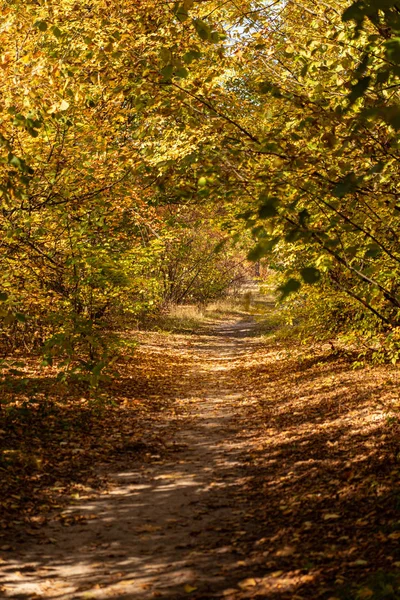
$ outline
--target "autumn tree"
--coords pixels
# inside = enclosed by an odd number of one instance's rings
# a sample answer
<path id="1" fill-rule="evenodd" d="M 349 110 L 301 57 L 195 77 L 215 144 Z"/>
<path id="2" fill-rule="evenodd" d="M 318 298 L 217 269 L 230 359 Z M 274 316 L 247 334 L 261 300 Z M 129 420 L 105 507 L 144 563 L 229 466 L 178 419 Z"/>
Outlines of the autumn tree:
<path id="1" fill-rule="evenodd" d="M 370 328 L 393 332 L 399 326 L 398 268 L 399 260 L 397 180 L 398 174 L 398 10 L 395 2 L 324 2 L 196 2 L 190 0 L 174 3 L 114 3 L 98 0 L 88 5 L 63 0 L 58 3 L 3 2 L 1 22 L 2 41 L 1 184 L 2 203 L 1 302 L 8 336 L 24 331 L 46 341 L 50 353 L 61 345 L 63 352 L 73 355 L 74 343 L 87 347 L 92 365 L 103 354 L 100 320 L 121 310 L 137 314 L 169 297 L 175 300 L 211 296 L 229 282 L 223 254 L 213 254 L 213 241 L 246 239 L 245 228 L 257 240 L 249 258 L 265 258 L 282 273 L 281 297 L 306 291 L 344 303 L 352 320 L 358 305 Z M 198 271 L 195 250 L 213 258 Z M 174 260 L 180 271 L 175 282 L 168 273 Z M 208 239 L 197 243 L 199 222 Z"/>
<path id="2" fill-rule="evenodd" d="M 198 102 L 198 109 L 212 117 L 214 129 L 213 141 L 221 151 L 214 163 L 214 172 L 223 173 L 227 164 L 229 176 L 221 176 L 218 192 L 223 198 L 229 197 L 228 183 L 231 176 L 242 189 L 242 198 L 234 200 L 259 242 L 250 255 L 253 259 L 273 255 L 285 257 L 280 263 L 287 275 L 281 289 L 282 298 L 300 290 L 304 284 L 320 284 L 319 289 L 342 300 L 346 295 L 349 318 L 357 305 L 372 328 L 380 328 L 394 335 L 399 323 L 399 258 L 397 181 L 398 177 L 398 55 L 397 50 L 398 6 L 390 0 L 384 3 L 371 2 L 341 3 L 296 2 L 200 4 L 205 24 L 199 33 L 203 41 L 202 50 L 205 56 L 213 56 L 213 29 L 221 25 L 229 37 L 223 45 L 225 59 L 218 61 L 220 76 L 198 78 L 194 72 L 181 83 L 171 74 L 171 85 L 185 91 L 187 98 Z"/>
<path id="3" fill-rule="evenodd" d="M 106 360 L 108 333 L 102 335 L 102 327 L 120 312 L 137 315 L 162 303 L 167 295 L 163 270 L 170 259 L 168 245 L 184 248 L 189 235 L 177 216 L 174 227 L 166 221 L 164 206 L 191 205 L 198 191 L 197 154 L 205 153 L 207 131 L 199 136 L 200 127 L 185 135 L 184 130 L 194 116 L 191 109 L 183 109 L 187 96 L 177 88 L 170 94 L 170 67 L 165 68 L 165 57 L 176 47 L 186 58 L 174 64 L 174 76 L 187 77 L 184 65 L 201 58 L 196 29 L 178 42 L 182 27 L 166 4 L 97 2 L 87 5 L 63 0 L 59 3 L 3 2 L 1 21 L 2 110 L 1 119 L 1 273 L 0 286 L 5 340 L 12 344 L 22 340 L 44 344 L 48 361 L 59 352 L 72 362 L 77 352 L 89 357 L 84 364 L 90 369 Z M 205 297 L 228 284 L 232 273 L 216 268 L 212 240 L 218 243 L 224 237 L 209 220 L 208 190 L 199 191 L 204 218 L 198 219 L 211 235 L 207 251 L 211 259 L 198 270 L 191 252 L 186 254 L 188 276 L 177 299 Z M 210 167 L 203 162 L 200 173 L 209 180 Z M 177 287 L 178 281 L 169 281 L 169 285 Z"/>

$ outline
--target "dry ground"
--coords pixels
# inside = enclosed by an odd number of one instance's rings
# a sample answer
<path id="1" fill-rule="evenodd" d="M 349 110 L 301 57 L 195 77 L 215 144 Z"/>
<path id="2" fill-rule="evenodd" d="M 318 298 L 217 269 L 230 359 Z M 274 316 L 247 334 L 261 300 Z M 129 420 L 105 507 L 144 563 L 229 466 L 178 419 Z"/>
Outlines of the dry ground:
<path id="1" fill-rule="evenodd" d="M 397 369 L 385 366 L 354 369 L 348 354 L 333 354 L 329 345 L 304 348 L 295 342 L 281 342 L 262 336 L 257 323 L 245 314 L 191 335 L 151 333 L 138 334 L 143 344 L 133 357 L 119 364 L 120 378 L 103 391 L 116 402 L 98 411 L 78 389 L 67 401 L 50 374 L 34 377 L 32 372 L 16 395 L 15 411 L 2 416 L 0 442 L 3 451 L 0 472 L 1 507 L 0 524 L 0 598 L 78 600 L 104 598 L 135 600 L 190 598 L 194 600 L 265 598 L 275 600 L 400 598 L 400 539 L 399 375 Z M 4 394 L 12 393 L 5 380 Z"/>

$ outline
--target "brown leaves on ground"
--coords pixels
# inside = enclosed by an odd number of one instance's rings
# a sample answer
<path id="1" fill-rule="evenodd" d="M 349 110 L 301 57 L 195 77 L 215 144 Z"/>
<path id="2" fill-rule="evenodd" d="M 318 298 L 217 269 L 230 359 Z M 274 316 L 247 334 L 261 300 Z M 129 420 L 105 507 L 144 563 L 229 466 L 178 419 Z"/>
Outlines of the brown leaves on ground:
<path id="1" fill-rule="evenodd" d="M 3 384 L 11 410 L 2 413 L 0 440 L 2 455 L 0 487 L 1 497 L 0 544 L 7 553 L 11 529 L 19 528 L 24 536 L 36 536 L 50 514 L 67 527 L 83 516 L 60 511 L 60 507 L 73 497 L 88 499 L 105 483 L 99 473 L 107 473 L 107 464 L 125 460 L 129 453 L 150 464 L 174 446 L 174 432 L 185 430 L 187 444 L 200 437 L 206 448 L 208 440 L 202 437 L 201 422 L 212 422 L 216 410 L 219 435 L 229 443 L 226 450 L 211 449 L 207 456 L 216 458 L 214 466 L 188 462 L 187 471 L 195 478 L 206 473 L 216 480 L 203 489 L 209 519 L 213 511 L 224 511 L 221 526 L 212 525 L 208 534 L 200 524 L 171 551 L 171 562 L 183 560 L 179 552 L 190 546 L 193 566 L 193 553 L 202 561 L 221 546 L 227 554 L 218 576 L 225 581 L 224 589 L 213 590 L 213 597 L 234 600 L 253 598 L 277 600 L 399 598 L 399 581 L 395 573 L 399 570 L 400 509 L 399 380 L 398 370 L 389 366 L 372 366 L 361 369 L 353 369 L 353 357 L 324 346 L 303 347 L 294 341 L 285 343 L 257 336 L 248 321 L 191 336 L 139 333 L 142 344 L 133 357 L 125 357 L 117 366 L 121 377 L 103 387 L 102 391 L 114 404 L 106 403 L 100 411 L 77 387 L 74 393 L 62 394 L 50 372 L 36 372 L 33 367 L 23 376 L 29 383 L 22 389 Z M 182 593 L 199 600 L 211 597 L 203 592 L 208 571 L 202 572 L 200 567 L 196 578 L 182 586 Z M 224 508 L 226 477 L 231 477 L 234 506 Z M 170 457 L 177 465 L 186 464 L 185 443 Z M 171 464 L 165 473 L 161 464 L 155 481 L 178 477 Z M 144 533 L 151 536 L 163 526 L 164 514 Z M 24 406 L 34 386 L 36 390 L 35 400 Z M 226 473 L 228 458 L 238 463 Z M 136 573 L 128 571 L 123 579 L 129 581 Z M 154 597 L 161 596 L 154 578 Z M 232 458 L 229 442 L 238 454 Z M 196 514 L 193 507 L 189 524 Z"/>
<path id="2" fill-rule="evenodd" d="M 278 598 L 328 598 L 335 590 L 346 596 L 354 582 L 372 579 L 371 597 L 376 598 L 398 598 L 397 591 L 390 595 L 391 584 L 384 580 L 400 568 L 399 540 L 400 536 L 400 464 L 399 375 L 398 369 L 386 366 L 372 366 L 361 369 L 354 369 L 352 357 L 344 352 L 335 354 L 326 346 L 303 347 L 293 342 L 255 345 L 236 363 L 231 375 L 238 380 L 249 405 L 249 426 L 255 435 L 252 453 L 254 476 L 246 491 L 257 508 L 254 515 L 266 533 L 259 541 L 259 548 L 264 550 L 268 584 L 261 580 L 257 590 L 250 591 L 243 597 L 270 597 L 271 577 L 281 584 Z"/>
<path id="3" fill-rule="evenodd" d="M 85 386 L 79 383 L 66 385 L 59 382 L 53 368 L 39 368 L 39 360 L 31 357 L 23 357 L 23 366 L 5 373 L 0 384 L 3 406 L 0 412 L 0 548 L 8 547 L 14 533 L 19 531 L 21 535 L 36 535 L 54 509 L 59 512 L 60 508 L 72 498 L 88 498 L 100 488 L 106 486 L 106 481 L 99 474 L 99 466 L 129 452 L 141 456 L 145 462 L 152 454 L 164 451 L 169 438 L 157 434 L 158 426 L 168 417 L 172 437 L 175 419 L 182 410 L 177 401 L 177 382 L 183 380 L 188 366 L 188 358 L 179 351 L 164 353 L 164 347 L 168 342 L 166 335 L 147 334 L 145 344 L 137 349 L 133 356 L 122 357 L 116 366 L 117 378 L 101 387 L 101 395 L 92 397 Z"/>

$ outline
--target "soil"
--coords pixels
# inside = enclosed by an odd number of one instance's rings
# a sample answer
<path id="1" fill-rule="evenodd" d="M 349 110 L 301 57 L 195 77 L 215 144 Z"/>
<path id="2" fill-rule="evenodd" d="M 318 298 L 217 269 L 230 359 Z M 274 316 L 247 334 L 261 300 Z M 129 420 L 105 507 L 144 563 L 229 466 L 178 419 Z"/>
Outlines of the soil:
<path id="1" fill-rule="evenodd" d="M 337 598 L 378 598 L 377 587 L 391 585 L 395 599 L 400 557 L 398 552 L 400 492 L 396 421 L 388 425 L 389 405 L 397 397 L 398 375 L 395 370 L 375 368 L 359 371 L 352 369 L 348 357 L 332 355 L 330 348 L 314 348 L 309 356 L 292 344 L 273 344 L 260 335 L 256 321 L 249 317 L 237 317 L 208 331 L 186 336 L 143 336 L 143 347 L 157 359 L 151 378 L 159 383 L 158 392 L 171 400 L 167 409 L 159 411 L 157 418 L 131 427 L 136 432 L 117 452 L 94 465 L 96 476 L 107 483 L 105 488 L 84 490 L 36 529 L 0 543 L 0 598 L 78 600 L 116 598 L 122 600 L 178 599 L 189 598 L 196 600 L 260 598 L 276 599 Z M 172 380 L 164 372 L 172 357 L 179 357 L 180 365 Z"/>

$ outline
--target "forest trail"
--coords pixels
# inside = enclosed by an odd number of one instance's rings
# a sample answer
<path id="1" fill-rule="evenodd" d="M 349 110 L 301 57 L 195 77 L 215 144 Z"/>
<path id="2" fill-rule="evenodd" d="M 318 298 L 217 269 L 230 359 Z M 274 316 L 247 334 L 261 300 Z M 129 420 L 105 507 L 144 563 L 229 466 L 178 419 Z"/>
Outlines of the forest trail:
<path id="1" fill-rule="evenodd" d="M 0 555 L 0 588 L 3 598 L 61 600 L 119 599 L 136 600 L 191 598 L 197 600 L 260 598 L 292 599 L 333 597 L 332 588 L 371 573 L 371 557 L 377 566 L 390 567 L 398 561 L 396 529 L 393 483 L 399 472 L 382 449 L 386 411 L 372 403 L 372 394 L 377 392 L 376 371 L 363 379 L 339 358 L 326 359 L 325 351 L 311 359 L 292 355 L 288 348 L 269 346 L 259 334 L 256 322 L 250 317 L 237 317 L 206 332 L 188 336 L 144 337 L 144 345 L 159 358 L 152 378 L 162 378 L 172 356 L 179 357 L 180 367 L 171 384 L 161 391 L 173 401 L 170 409 L 162 412 L 117 456 L 95 468 L 109 481 L 107 489 L 78 497 L 62 512 L 62 518 L 49 519 L 36 535 L 24 537 Z M 381 399 L 391 396 L 393 383 L 381 387 Z"/>
<path id="2" fill-rule="evenodd" d="M 73 599 L 106 598 L 173 598 L 203 595 L 209 598 L 228 587 L 227 582 L 232 581 L 232 572 L 244 553 L 238 546 L 238 541 L 248 533 L 251 517 L 244 492 L 244 483 L 248 477 L 246 424 L 241 417 L 243 406 L 242 394 L 229 374 L 231 367 L 253 342 L 254 322 L 241 320 L 218 327 L 213 336 L 196 336 L 189 349 L 195 364 L 182 383 L 184 397 L 180 401 L 190 406 L 172 441 L 167 422 L 159 423 L 158 437 L 169 439 L 170 456 L 166 459 L 156 454 L 152 454 L 150 465 L 136 461 L 118 465 L 121 470 L 106 474 L 112 483 L 110 492 L 89 502 L 77 503 L 69 509 L 71 516 L 90 514 L 89 524 L 66 527 L 58 521 L 46 531 L 51 546 L 30 543 L 21 545 L 19 556 L 8 566 L 5 584 L 8 597 L 28 599 L 34 597 Z"/>

